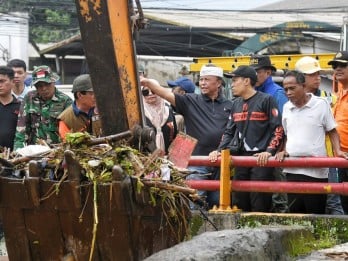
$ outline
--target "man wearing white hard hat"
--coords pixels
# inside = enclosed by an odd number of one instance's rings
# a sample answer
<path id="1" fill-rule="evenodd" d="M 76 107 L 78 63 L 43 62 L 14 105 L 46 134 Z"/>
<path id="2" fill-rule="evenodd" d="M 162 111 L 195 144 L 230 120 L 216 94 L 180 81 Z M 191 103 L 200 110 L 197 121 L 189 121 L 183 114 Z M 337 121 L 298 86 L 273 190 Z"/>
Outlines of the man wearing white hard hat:
<path id="1" fill-rule="evenodd" d="M 317 96 L 321 96 L 320 93 L 319 87 L 321 82 L 321 78 L 320 74 L 321 68 L 319 62 L 319 61 L 314 58 L 309 56 L 305 56 L 298 60 L 295 65 L 295 69 L 305 74 L 305 89 L 306 91 L 314 94 Z"/>
<path id="2" fill-rule="evenodd" d="M 191 93 L 180 95 L 168 92 L 166 88 L 160 86 L 156 80 L 144 78 L 140 79 L 142 85 L 148 87 L 153 92 L 165 99 L 173 105 L 178 113 L 184 116 L 187 134 L 197 139 L 198 141 L 192 155 L 199 155 L 208 156 L 210 152 L 216 149 L 219 144 L 224 131 L 226 127 L 232 106 L 232 102 L 223 96 L 221 90 L 223 87 L 223 69 L 211 64 L 203 66 L 200 71 L 199 85 L 201 94 Z M 189 179 L 214 179 L 213 175 L 206 175 L 216 170 L 210 167 L 202 166 L 189 167 L 190 169 L 197 173 L 189 175 Z M 218 204 L 218 193 L 210 193 L 210 195 L 205 192 L 200 192 L 203 196 L 207 195 L 207 200 L 210 207 L 215 204 Z"/>
<path id="3" fill-rule="evenodd" d="M 330 93 L 320 89 L 321 79 L 320 73 L 322 69 L 318 60 L 312 57 L 308 56 L 304 56 L 297 61 L 295 65 L 296 70 L 303 73 L 305 77 L 305 88 L 304 88 L 307 93 L 311 93 L 316 96 L 326 98 L 332 108 L 336 102 L 337 98 Z M 341 200 L 339 195 L 333 194 L 327 194 L 326 213 L 329 214 L 338 215 L 345 214 L 341 204 Z M 336 168 L 329 168 L 328 181 L 331 182 L 338 182 L 338 174 Z M 325 140 L 327 153 L 330 157 L 334 156 L 331 141 L 327 135 Z"/>

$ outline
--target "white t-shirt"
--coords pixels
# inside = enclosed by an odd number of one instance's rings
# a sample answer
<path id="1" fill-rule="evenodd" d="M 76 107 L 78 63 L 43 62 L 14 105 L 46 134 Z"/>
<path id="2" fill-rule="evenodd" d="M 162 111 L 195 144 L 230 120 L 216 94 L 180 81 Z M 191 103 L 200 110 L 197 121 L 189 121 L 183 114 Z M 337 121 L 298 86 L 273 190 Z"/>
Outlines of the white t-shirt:
<path id="1" fill-rule="evenodd" d="M 27 93 L 33 90 L 35 90 L 29 86 L 24 86 L 23 92 L 19 95 L 16 95 L 12 90 L 12 93 L 16 98 L 17 99 L 21 101 L 23 101 L 24 98 Z"/>
<path id="2" fill-rule="evenodd" d="M 330 131 L 337 126 L 331 111 L 330 105 L 325 98 L 315 96 L 310 93 L 311 97 L 307 104 L 300 108 L 297 107 L 289 101 L 284 106 L 283 111 L 282 122 L 285 133 L 287 136 L 286 150 L 291 157 L 303 157 L 307 156 L 314 157 L 323 157 L 327 156 L 325 142 L 325 136 L 326 132 Z M 328 168 L 284 168 L 284 172 L 307 175 L 316 178 L 327 178 L 328 174 Z"/>

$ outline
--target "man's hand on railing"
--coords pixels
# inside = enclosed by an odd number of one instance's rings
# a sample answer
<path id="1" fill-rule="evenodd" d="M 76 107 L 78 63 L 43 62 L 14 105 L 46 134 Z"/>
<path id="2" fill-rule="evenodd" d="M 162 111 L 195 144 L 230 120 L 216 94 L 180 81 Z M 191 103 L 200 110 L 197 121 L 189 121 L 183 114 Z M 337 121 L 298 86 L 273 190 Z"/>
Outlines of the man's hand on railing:
<path id="1" fill-rule="evenodd" d="M 348 153 L 346 152 L 344 152 L 340 150 L 338 151 L 336 151 L 335 154 L 336 157 L 340 157 L 344 158 L 348 160 Z"/>
<path id="2" fill-rule="evenodd" d="M 272 155 L 270 152 L 263 152 L 259 153 L 256 153 L 252 156 L 257 157 L 257 164 L 260 166 L 265 166 L 267 164 L 268 160 Z"/>
<path id="3" fill-rule="evenodd" d="M 213 151 L 209 153 L 208 157 L 211 162 L 216 162 L 218 158 L 221 154 L 219 151 Z"/>
<path id="4" fill-rule="evenodd" d="M 276 152 L 275 159 L 278 160 L 280 162 L 284 161 L 285 157 L 289 157 L 289 153 L 285 151 L 281 151 L 277 153 Z"/>

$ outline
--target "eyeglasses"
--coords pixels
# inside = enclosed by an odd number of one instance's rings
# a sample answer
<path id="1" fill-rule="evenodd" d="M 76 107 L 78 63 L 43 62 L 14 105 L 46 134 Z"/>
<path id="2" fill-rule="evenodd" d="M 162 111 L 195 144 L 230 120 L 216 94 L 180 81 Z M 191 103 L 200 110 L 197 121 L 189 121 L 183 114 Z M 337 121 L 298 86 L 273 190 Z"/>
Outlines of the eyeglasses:
<path id="1" fill-rule="evenodd" d="M 346 68 L 348 65 L 348 63 L 334 63 L 333 65 L 332 63 L 332 68 L 335 69 L 339 68 L 338 67 L 342 68 Z"/>
<path id="2" fill-rule="evenodd" d="M 150 92 L 152 91 L 148 89 L 144 89 L 141 91 L 143 96 L 145 97 L 150 95 L 154 93 Z"/>

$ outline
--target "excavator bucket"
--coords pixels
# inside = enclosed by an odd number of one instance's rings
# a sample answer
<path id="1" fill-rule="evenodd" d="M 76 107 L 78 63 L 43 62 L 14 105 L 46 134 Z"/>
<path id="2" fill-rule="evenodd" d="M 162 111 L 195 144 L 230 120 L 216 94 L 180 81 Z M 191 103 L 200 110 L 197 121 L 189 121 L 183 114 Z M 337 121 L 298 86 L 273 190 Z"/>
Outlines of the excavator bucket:
<path id="1" fill-rule="evenodd" d="M 159 204 L 155 206 L 149 204 L 151 199 L 146 187 L 139 193 L 135 192 L 136 181 L 129 178 L 119 178 L 116 167 L 113 171 L 114 180 L 110 183 L 98 184 L 95 191 L 92 183 L 81 185 L 75 176 L 80 174 L 78 163 L 74 161 L 73 156 L 66 155 L 68 167 L 68 179 L 60 184 L 58 181 L 44 180 L 39 177 L 28 177 L 24 180 L 0 177 L 0 205 L 7 249 L 9 260 L 19 261 L 26 260 L 121 260 L 142 260 L 153 253 L 176 244 L 184 239 L 185 232 L 180 230 L 179 224 L 169 225 L 163 219 L 163 211 L 170 211 Z M 34 160 L 30 165 L 30 174 L 40 173 L 40 167 Z M 98 197 L 98 215 L 93 207 L 95 197 Z M 94 244 L 93 237 L 95 232 L 96 239 Z M 93 228 L 97 221 L 97 229 Z M 98 216 L 98 221 L 93 217 Z"/>

